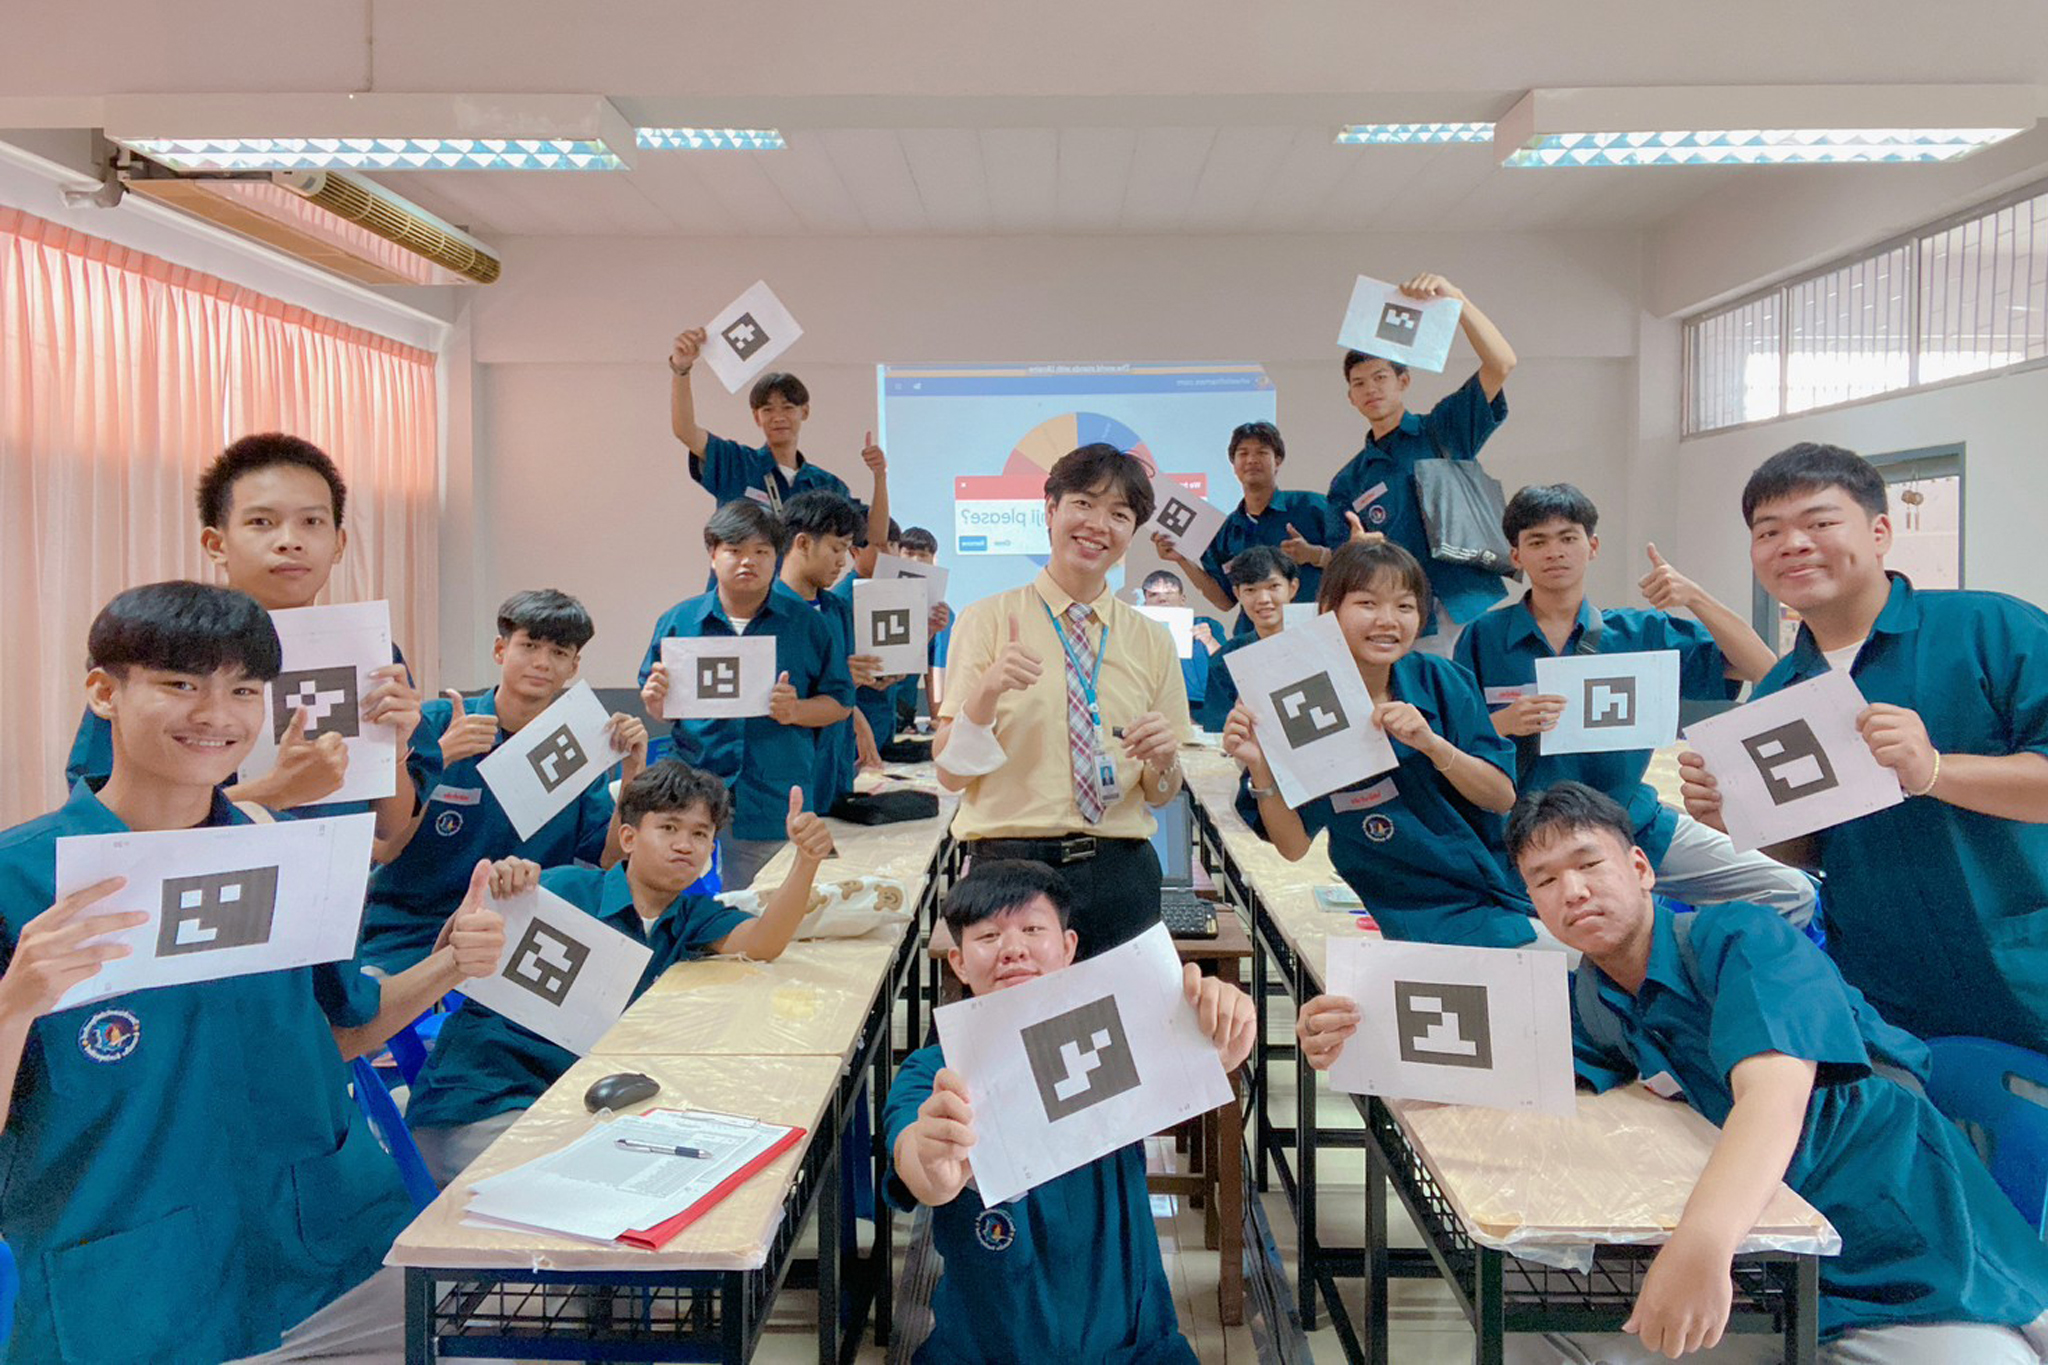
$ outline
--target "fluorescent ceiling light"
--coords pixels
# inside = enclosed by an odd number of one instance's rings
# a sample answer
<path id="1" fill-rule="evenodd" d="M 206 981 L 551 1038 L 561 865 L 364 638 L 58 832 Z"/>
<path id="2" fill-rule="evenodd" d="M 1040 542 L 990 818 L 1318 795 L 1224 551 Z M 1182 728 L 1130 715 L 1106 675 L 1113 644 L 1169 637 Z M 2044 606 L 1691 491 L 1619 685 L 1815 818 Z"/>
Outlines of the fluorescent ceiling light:
<path id="1" fill-rule="evenodd" d="M 574 139 L 378 138 L 253 138 L 219 139 L 144 138 L 127 140 L 125 145 L 176 171 L 191 172 L 282 171 L 332 169 L 375 171 L 436 170 L 616 170 L 626 165 L 603 141 Z"/>
<path id="2" fill-rule="evenodd" d="M 1504 167 L 1733 165 L 1943 162 L 1961 157 L 2021 132 L 2019 127 L 1996 128 L 1816 128 L 1627 132 L 1546 133 L 1532 138 L 1502 159 Z"/>
<path id="3" fill-rule="evenodd" d="M 1375 123 L 1349 125 L 1339 130 L 1335 141 L 1340 145 L 1411 145 L 1491 142 L 1494 136 L 1494 125 L 1490 123 Z"/>
<path id="4" fill-rule="evenodd" d="M 727 150 L 778 151 L 786 149 L 786 143 L 779 129 L 711 128 L 670 128 L 638 127 L 635 131 L 637 145 L 642 149 L 659 150 Z"/>

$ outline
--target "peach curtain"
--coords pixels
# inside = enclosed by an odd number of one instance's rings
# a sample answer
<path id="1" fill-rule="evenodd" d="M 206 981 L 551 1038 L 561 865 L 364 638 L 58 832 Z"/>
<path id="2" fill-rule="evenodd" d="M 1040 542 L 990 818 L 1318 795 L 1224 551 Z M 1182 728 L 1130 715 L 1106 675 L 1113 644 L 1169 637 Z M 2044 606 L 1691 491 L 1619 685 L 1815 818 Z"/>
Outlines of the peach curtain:
<path id="1" fill-rule="evenodd" d="M 307 438 L 333 456 L 348 482 L 348 550 L 328 586 L 330 600 L 390 599 L 395 637 L 411 657 L 430 648 L 436 632 L 438 425 L 434 356 L 206 275 L 0 206 L 0 629 L 0 824 L 13 825 L 61 802 L 62 771 L 82 708 L 84 641 L 92 617 L 112 594 L 127 586 L 178 577 L 219 581 L 199 549 L 194 494 L 198 472 L 230 441 L 246 433 L 279 429 Z"/>

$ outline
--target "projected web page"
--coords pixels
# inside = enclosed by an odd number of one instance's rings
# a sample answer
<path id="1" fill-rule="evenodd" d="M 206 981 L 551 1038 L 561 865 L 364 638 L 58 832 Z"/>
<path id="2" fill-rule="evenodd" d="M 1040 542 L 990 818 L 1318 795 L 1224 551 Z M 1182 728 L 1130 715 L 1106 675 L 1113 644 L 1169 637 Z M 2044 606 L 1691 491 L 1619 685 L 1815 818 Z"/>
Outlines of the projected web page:
<path id="1" fill-rule="evenodd" d="M 1229 511 L 1240 496 L 1227 459 L 1229 431 L 1242 422 L 1275 419 L 1275 391 L 1261 366 L 1247 364 L 1103 365 L 1020 364 L 948 365 L 878 366 L 883 445 L 889 454 L 891 509 L 900 525 L 931 529 L 952 575 L 948 595 L 955 607 L 1026 580 L 1049 555 L 1043 490 L 1046 473 L 1061 456 L 1081 445 L 1102 441 L 1119 447 Z"/>

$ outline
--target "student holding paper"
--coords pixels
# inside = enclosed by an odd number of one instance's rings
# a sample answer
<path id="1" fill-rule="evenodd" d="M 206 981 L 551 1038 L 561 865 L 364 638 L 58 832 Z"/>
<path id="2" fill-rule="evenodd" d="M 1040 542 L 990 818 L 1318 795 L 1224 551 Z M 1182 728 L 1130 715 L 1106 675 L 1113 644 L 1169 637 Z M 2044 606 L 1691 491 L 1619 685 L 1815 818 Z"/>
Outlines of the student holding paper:
<path id="1" fill-rule="evenodd" d="M 789 496 L 814 488 L 850 497 L 850 491 L 843 479 L 809 462 L 798 449 L 799 432 L 811 413 L 808 389 L 793 373 L 777 372 L 762 373 L 749 390 L 749 407 L 766 444 L 753 448 L 708 432 L 697 420 L 690 375 L 708 335 L 703 327 L 693 327 L 677 335 L 668 364 L 671 370 L 671 423 L 674 436 L 688 448 L 689 474 L 721 505 L 744 497 L 778 513 Z M 887 543 L 890 523 L 885 456 L 870 432 L 860 457 L 873 476 L 873 493 L 868 509 L 868 541 L 877 546 Z"/>
<path id="2" fill-rule="evenodd" d="M 1212 661 L 1224 644 L 1224 632 L 1221 623 L 1212 618 L 1197 615 L 1193 625 L 1193 650 L 1190 657 L 1180 662 L 1192 715 L 1198 715 L 1206 697 L 1212 671 Z M 1166 570 L 1156 570 L 1145 578 L 1142 588 L 1145 605 L 1151 607 L 1183 607 L 1187 605 L 1184 585 L 1176 575 Z"/>
<path id="3" fill-rule="evenodd" d="M 358 971 L 278 970 L 132 992 L 61 1010 L 56 1002 L 129 948 L 103 938 L 148 918 L 99 908 L 125 885 L 119 877 L 56 897 L 56 843 L 64 837 L 250 825 L 252 816 L 219 791 L 267 721 L 264 684 L 281 670 L 281 646 L 266 610 L 239 590 L 172 581 L 123 591 L 95 619 L 88 637 L 87 704 L 112 728 L 111 774 L 79 782 L 63 808 L 0 835 L 0 1221 L 23 1280 L 8 1358 L 17 1361 L 145 1361 L 200 1365 L 275 1351 L 265 1359 L 397 1358 L 403 1347 L 400 1273 L 378 1269 L 393 1239 L 414 1216 L 392 1163 L 356 1112 L 343 1060 L 369 1052 L 444 993 L 494 965 L 504 946 L 503 921 L 482 902 L 494 868 L 465 863 L 462 893 L 434 934 L 433 952 L 414 969 L 381 984 Z"/>
<path id="4" fill-rule="evenodd" d="M 720 867 L 725 890 L 744 889 L 784 842 L 783 803 L 792 780 L 805 788 L 804 807 L 814 810 L 818 733 L 848 719 L 854 689 L 842 650 L 816 611 L 805 609 L 792 593 L 773 593 L 775 561 L 788 545 L 782 521 L 759 503 L 743 500 L 722 505 L 705 524 L 704 537 L 716 585 L 713 591 L 674 606 L 657 620 L 640 672 L 643 704 L 650 715 L 663 715 L 670 684 L 660 647 L 666 637 L 773 637 L 777 679 L 766 716 L 675 719 L 672 730 L 677 758 L 720 777 L 733 793 L 734 814 L 730 834 L 723 837 Z"/>
<path id="5" fill-rule="evenodd" d="M 811 607 L 832 636 L 832 649 L 844 659 L 856 685 L 879 680 L 878 659 L 871 655 L 854 655 L 852 597 L 832 590 L 846 573 L 855 538 L 861 533 L 860 513 L 849 498 L 818 489 L 794 495 L 783 507 L 783 524 L 790 541 L 773 592 L 793 597 Z M 846 718 L 816 734 L 816 766 L 811 791 L 816 810 L 826 813 L 853 789 L 857 762 L 880 764 L 875 737 L 860 709 L 854 708 Z"/>
<path id="6" fill-rule="evenodd" d="M 1244 495 L 1196 562 L 1181 556 L 1165 533 L 1154 533 L 1153 541 L 1160 556 L 1186 574 L 1189 585 L 1218 609 L 1227 612 L 1240 603 L 1227 572 L 1232 561 L 1250 547 L 1267 546 L 1283 552 L 1297 567 L 1304 593 L 1313 600 L 1329 555 L 1349 538 L 1350 528 L 1343 517 L 1322 494 L 1278 488 L 1278 473 L 1287 453 L 1279 430 L 1270 422 L 1256 421 L 1240 424 L 1231 433 L 1227 454 Z M 1234 634 L 1249 633 L 1247 619 L 1241 615 Z"/>
<path id="7" fill-rule="evenodd" d="M 1829 947 L 1845 974 L 1891 1020 L 1923 1036 L 1983 1035 L 2048 1053 L 2048 615 L 2035 606 L 1995 592 L 1922 590 L 1883 567 L 1892 539 L 1885 482 L 1868 462 L 1840 447 L 1802 443 L 1769 458 L 1748 480 L 1741 505 L 1751 532 L 1751 564 L 1764 589 L 1803 617 L 1796 645 L 1754 689 L 1762 697 L 1831 669 L 1848 670 L 1869 704 L 1856 723 L 1877 762 L 1897 774 L 1906 802 L 1769 850 L 1784 862 L 1825 871 Z M 1689 752 L 1680 756 L 1686 806 L 1693 818 L 1721 829 L 1721 792 L 1703 760 Z"/>
<path id="8" fill-rule="evenodd" d="M 1596 506 L 1573 484 L 1523 487 L 1507 504 L 1502 529 L 1531 585 L 1522 599 L 1474 620 L 1460 636 L 1452 656 L 1475 676 L 1493 710 L 1493 725 L 1516 746 L 1517 788 L 1525 795 L 1567 779 L 1586 782 L 1622 803 L 1636 820 L 1636 843 L 1650 856 L 1665 893 L 1693 906 L 1744 901 L 1770 905 L 1796 926 L 1811 920 L 1817 898 L 1811 878 L 1758 852 L 1738 852 L 1725 834 L 1661 803 L 1645 777 L 1652 750 L 1541 755 L 1541 734 L 1554 726 L 1565 699 L 1536 691 L 1536 660 L 1561 656 L 1675 650 L 1678 654 L 1681 698 L 1725 702 L 1735 697 L 1743 681 L 1758 681 L 1777 659 L 1746 621 L 1664 561 L 1653 545 L 1647 548 L 1650 570 L 1638 583 L 1653 609 L 1597 608 L 1585 597 L 1585 573 L 1599 552 Z M 1690 612 L 1696 620 L 1674 615 L 1673 608 Z"/>
<path id="9" fill-rule="evenodd" d="M 501 668 L 497 687 L 469 698 L 454 689 L 425 705 L 409 758 L 426 798 L 388 862 L 372 873 L 364 924 L 363 958 L 380 971 L 394 971 L 414 963 L 433 943 L 433 928 L 461 896 L 464 870 L 479 860 L 523 859 L 546 866 L 579 861 L 607 867 L 619 857 L 620 841 L 608 784 L 600 779 L 529 837 L 522 839 L 477 765 L 545 710 L 575 681 L 582 647 L 594 636 L 594 623 L 579 600 L 552 589 L 517 592 L 499 608 L 493 659 Z M 646 765 L 647 733 L 644 723 L 624 713 L 613 714 L 607 731 L 623 777 L 630 779 Z"/>
<path id="10" fill-rule="evenodd" d="M 1363 534 L 1380 533 L 1409 552 L 1426 570 L 1433 596 L 1440 606 L 1422 625 L 1420 649 L 1448 655 L 1459 626 L 1479 616 L 1506 595 L 1499 574 L 1432 558 L 1414 487 L 1414 465 L 1430 458 L 1472 460 L 1508 414 L 1503 384 L 1516 365 L 1516 354 L 1497 327 L 1455 286 L 1441 276 L 1424 273 L 1401 285 L 1401 293 L 1416 299 L 1455 298 L 1463 300 L 1459 328 L 1480 358 L 1479 370 L 1423 416 L 1408 411 L 1404 402 L 1411 377 L 1406 365 L 1354 350 L 1345 354 L 1343 369 L 1350 403 L 1368 423 L 1367 443 L 1333 478 L 1327 495 L 1332 509 L 1362 527 Z"/>
<path id="11" fill-rule="evenodd" d="M 850 671 L 854 673 L 856 722 L 865 724 L 865 736 L 856 729 L 858 763 L 861 768 L 881 768 L 880 746 L 889 743 L 905 723 L 901 712 L 914 705 L 917 681 L 914 675 L 888 675 L 875 672 L 879 660 L 864 655 L 849 659 Z M 900 533 L 892 520 L 888 553 L 925 563 L 935 562 L 935 538 L 919 527 Z M 856 583 L 874 578 L 878 555 L 857 549 L 852 568 L 831 589 L 844 602 L 850 617 Z M 950 609 L 942 602 L 929 607 L 928 631 L 935 641 L 951 622 Z"/>
<path id="12" fill-rule="evenodd" d="M 1361 677 L 1377 702 L 1371 719 L 1388 734 L 1399 762 L 1396 771 L 1307 802 L 1298 813 L 1287 806 L 1258 741 L 1250 710 L 1240 701 L 1225 726 L 1223 745 L 1246 768 L 1254 809 L 1247 820 L 1289 860 L 1300 860 L 1317 832 L 1328 829 L 1330 861 L 1389 938 L 1496 946 L 1524 946 L 1539 939 L 1527 899 L 1507 870 L 1500 818 L 1515 802 L 1511 745 L 1493 729 L 1472 676 L 1449 660 L 1414 651 L 1416 636 L 1430 609 L 1429 582 L 1413 556 L 1392 542 L 1352 542 L 1339 550 L 1322 578 L 1319 611 L 1337 615 Z"/>
<path id="13" fill-rule="evenodd" d="M 1225 661 L 1228 655 L 1249 644 L 1277 635 L 1285 626 L 1285 607 L 1295 599 L 1303 573 L 1291 559 L 1271 546 L 1253 545 L 1231 559 L 1227 575 L 1242 611 L 1242 618 L 1252 628 L 1232 636 L 1210 662 L 1206 696 L 1198 714 L 1203 730 L 1220 734 L 1239 698 L 1236 684 Z"/>
<path id="14" fill-rule="evenodd" d="M 948 604 L 942 601 L 933 608 L 929 626 L 930 642 L 928 647 L 929 669 L 926 681 L 927 704 L 932 715 L 937 714 L 953 615 Z M 929 565 L 936 564 L 937 539 L 927 528 L 913 526 L 903 531 L 898 549 L 904 558 Z M 906 728 L 917 715 L 916 679 L 905 679 L 895 691 L 895 711 L 896 729 Z"/>
<path id="15" fill-rule="evenodd" d="M 1700 915 L 1680 914 L 1654 894 L 1656 876 L 1625 809 L 1590 787 L 1569 780 L 1519 802 L 1509 826 L 1509 845 L 1545 926 L 1585 956 L 1572 992 L 1579 1078 L 1597 1091 L 1667 1072 L 1691 1107 L 1722 1131 L 1673 1234 L 1654 1259 L 1626 1327 L 1646 1350 L 1673 1356 L 1716 1346 L 1731 1310 L 1731 1260 L 1781 1179 L 1826 1215 L 1843 1239 L 1841 1255 L 1820 1260 L 1822 1361 L 1837 1365 L 2039 1365 L 2048 1342 L 2048 1250 L 1995 1183 L 1964 1135 L 1923 1096 L 1929 1054 L 1919 1040 L 1885 1022 L 1828 957 L 1766 907 L 1737 903 Z M 1311 1066 L 1327 1069 L 1359 1022 L 1353 1002 L 1321 996 L 1304 1006 L 1296 1029 Z M 1713 1359 L 1778 1360 L 1778 1340 L 1729 1338 Z M 1562 1359 L 1635 1360 L 1643 1355 L 1574 1339 Z"/>
<path id="16" fill-rule="evenodd" d="M 216 457 L 198 479 L 197 496 L 202 551 L 224 572 L 228 585 L 247 593 L 269 611 L 313 606 L 347 546 L 343 522 L 347 488 L 333 460 L 310 442 L 280 432 L 242 436 Z M 311 804 L 342 786 L 349 757 L 338 734 L 309 739 L 296 724 L 280 740 L 276 768 L 259 778 L 230 779 L 229 798 L 259 804 L 302 819 L 370 811 L 376 815 L 379 838 L 388 839 L 402 832 L 417 806 L 417 793 L 405 778 L 393 796 L 376 801 Z M 422 700 L 395 645 L 391 664 L 374 671 L 375 685 L 361 699 L 363 720 L 392 726 L 396 744 L 402 751 L 419 720 Z M 89 708 L 84 712 L 65 772 L 68 785 L 112 772 L 111 726 Z"/>
<path id="17" fill-rule="evenodd" d="M 831 851 L 831 833 L 817 816 L 802 810 L 800 788 L 789 790 L 785 831 L 798 852 L 789 877 L 766 899 L 758 919 L 707 896 L 685 893 L 708 870 L 716 837 L 731 812 L 731 797 L 722 780 L 675 760 L 663 760 L 622 785 L 618 802 L 623 860 L 605 871 L 560 866 L 538 873 L 540 886 L 597 919 L 655 949 L 631 998 L 637 999 L 674 964 L 711 954 L 732 954 L 767 963 L 779 957 L 803 919 L 818 867 Z M 432 1174 L 443 1186 L 455 1177 L 576 1061 L 574 1053 L 472 1000 L 448 1020 L 413 1089 L 406 1116 Z"/>
<path id="18" fill-rule="evenodd" d="M 1175 798 L 1183 782 L 1177 750 L 1187 731 L 1188 711 L 1178 658 L 1169 636 L 1110 591 L 1106 578 L 1154 507 L 1150 476 L 1136 457 L 1097 442 L 1067 453 L 1050 470 L 1045 485 L 1050 562 L 1029 584 L 972 603 L 960 617 L 934 751 L 940 783 L 963 796 L 951 830 L 973 858 L 1031 858 L 1058 867 L 1076 892 L 1075 924 L 1084 958 L 1128 940 L 1158 921 L 1161 868 L 1149 840 L 1157 824 L 1150 810 Z"/>
<path id="19" fill-rule="evenodd" d="M 933 1238 L 945 1267 L 932 1293 L 933 1331 L 913 1357 L 920 1362 L 1107 1361 L 1144 1365 L 1196 1360 L 1179 1331 L 1146 1188 L 1143 1143 L 1134 1143 L 990 1210 L 969 1186 L 978 1119 L 965 1080 L 946 1068 L 942 1047 L 935 1044 L 909 1054 L 890 1089 L 882 1130 L 892 1161 L 884 1194 L 903 1210 L 931 1206 Z M 943 913 L 954 940 L 948 961 L 971 993 L 984 996 L 1058 971 L 1075 961 L 1074 896 L 1060 875 L 1036 861 L 980 860 L 949 893 Z M 1242 1063 L 1253 1044 L 1257 1020 L 1249 996 L 1189 964 L 1185 969 L 1185 996 L 1228 1071 Z"/>

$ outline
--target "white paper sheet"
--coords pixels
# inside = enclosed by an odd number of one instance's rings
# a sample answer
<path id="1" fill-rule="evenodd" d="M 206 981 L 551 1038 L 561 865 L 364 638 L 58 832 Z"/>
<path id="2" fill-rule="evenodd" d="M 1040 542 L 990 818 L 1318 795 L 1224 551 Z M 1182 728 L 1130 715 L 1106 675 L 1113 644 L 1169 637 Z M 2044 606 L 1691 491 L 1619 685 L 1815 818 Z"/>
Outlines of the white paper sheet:
<path id="1" fill-rule="evenodd" d="M 1296 809 L 1312 798 L 1393 769 L 1398 763 L 1389 738 L 1372 720 L 1373 700 L 1365 686 L 1334 614 L 1321 614 L 1311 621 L 1222 656 L 1243 701 L 1252 712 L 1256 735 L 1286 803 Z"/>
<path id="2" fill-rule="evenodd" d="M 1832 669 L 1812 679 L 1689 726 L 1684 740 L 1704 758 L 1722 793 L 1724 822 L 1737 850 L 1747 851 L 1827 828 L 1903 802 L 1904 795 L 1895 773 L 1879 765 L 1855 727 L 1856 718 L 1868 704 L 1849 673 Z"/>
<path id="3" fill-rule="evenodd" d="M 342 736 L 349 760 L 341 789 L 316 799 L 318 804 L 376 800 L 393 795 L 397 788 L 397 743 L 394 728 L 386 723 L 371 724 L 361 719 L 361 700 L 377 685 L 370 672 L 393 664 L 389 608 L 385 600 L 275 611 L 270 614 L 281 641 L 284 672 L 265 688 L 266 722 L 243 765 L 243 772 L 258 777 L 276 769 L 278 748 L 295 706 L 304 706 L 312 715 L 306 734 L 336 733 Z"/>
<path id="4" fill-rule="evenodd" d="M 1028 983 L 938 1008 L 934 1017 L 948 1066 L 966 1081 L 977 1120 L 971 1167 L 985 1204 L 995 1206 L 1180 1121 L 1212 1110 L 1234 1097 L 1214 1046 L 1203 1034 L 1183 994 L 1181 962 L 1164 925 L 1107 952 Z"/>
<path id="5" fill-rule="evenodd" d="M 876 558 L 874 578 L 878 580 L 901 578 L 919 578 L 926 586 L 928 607 L 935 607 L 944 601 L 949 572 L 946 567 L 881 552 Z"/>
<path id="6" fill-rule="evenodd" d="M 929 606 L 926 585 L 913 578 L 861 579 L 853 583 L 854 653 L 880 657 L 882 672 L 887 675 L 922 675 L 928 663 Z"/>
<path id="7" fill-rule="evenodd" d="M 1137 532 L 1136 540 L 1148 544 L 1154 532 L 1165 534 L 1180 554 L 1190 560 L 1198 561 L 1222 526 L 1226 514 L 1171 476 L 1155 473 L 1151 478 L 1155 504 L 1153 515 Z"/>
<path id="8" fill-rule="evenodd" d="M 613 748 L 605 730 L 610 718 L 587 681 L 578 681 L 541 713 L 477 764 L 477 772 L 496 798 L 521 839 L 528 838 L 579 797 L 623 756 Z"/>
<path id="9" fill-rule="evenodd" d="M 736 392 L 760 374 L 802 335 L 802 329 L 765 282 L 757 282 L 709 323 L 702 356 L 729 392 Z"/>
<path id="10" fill-rule="evenodd" d="M 473 1184 L 465 1223 L 543 1230 L 595 1242 L 612 1242 L 628 1231 L 652 1227 L 708 1197 L 717 1186 L 768 1149 L 790 1130 L 735 1115 L 661 1109 L 598 1123 L 564 1148 Z M 621 1138 L 656 1145 L 692 1147 L 707 1154 L 701 1158 L 642 1152 L 619 1148 Z"/>
<path id="11" fill-rule="evenodd" d="M 1314 622 L 1320 614 L 1316 602 L 1292 602 L 1284 604 L 1282 626 L 1283 631 Z"/>
<path id="12" fill-rule="evenodd" d="M 1568 1115 L 1576 1110 L 1566 954 L 1555 950 L 1494 948 L 1332 937 L 1327 943 L 1327 991 L 1357 1001 L 1362 1023 L 1329 1073 L 1331 1087 L 1342 1092 Z"/>
<path id="13" fill-rule="evenodd" d="M 713 636 L 709 637 L 667 637 L 662 642 L 662 662 L 670 679 L 662 713 L 665 719 L 725 719 L 767 715 L 777 676 L 774 637 Z"/>
<path id="14" fill-rule="evenodd" d="M 1539 658 L 1534 662 L 1538 694 L 1564 697 L 1566 704 L 1555 728 L 1540 735 L 1539 752 L 1544 755 L 1623 751 L 1658 748 L 1676 739 L 1680 708 L 1678 651 L 1668 650 Z"/>
<path id="15" fill-rule="evenodd" d="M 1431 372 L 1443 372 L 1456 336 L 1463 305 L 1461 300 L 1450 298 L 1423 300 L 1407 297 L 1394 285 L 1362 275 L 1358 276 L 1338 338 L 1339 345 Z"/>
<path id="16" fill-rule="evenodd" d="M 470 979 L 462 988 L 473 1000 L 581 1056 L 587 1054 L 623 1013 L 653 952 L 649 946 L 613 928 L 538 885 L 523 894 L 491 902 L 505 920 L 506 947 L 492 975 Z"/>
<path id="17" fill-rule="evenodd" d="M 350 959 L 354 954 L 363 911 L 375 820 L 366 813 L 322 819 L 179 830 L 63 837 L 55 843 L 56 892 L 60 898 L 117 874 L 128 878 L 127 886 L 91 907 L 89 915 L 142 911 L 150 920 L 105 940 L 129 944 L 131 956 L 107 962 L 96 975 L 70 988 L 54 1006 L 60 1010 L 148 987 L 184 984 Z"/>
<path id="18" fill-rule="evenodd" d="M 1195 615 L 1192 608 L 1184 607 L 1138 605 L 1137 611 L 1164 626 L 1172 637 L 1177 656 L 1182 659 L 1192 658 L 1194 648 L 1194 627 Z"/>

